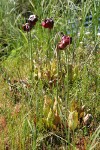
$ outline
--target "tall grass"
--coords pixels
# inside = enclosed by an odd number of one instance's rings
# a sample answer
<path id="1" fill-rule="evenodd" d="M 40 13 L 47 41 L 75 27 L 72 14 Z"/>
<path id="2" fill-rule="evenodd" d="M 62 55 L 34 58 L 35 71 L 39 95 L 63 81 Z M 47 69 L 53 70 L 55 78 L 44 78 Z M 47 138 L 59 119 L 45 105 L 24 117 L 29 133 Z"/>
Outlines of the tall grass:
<path id="1" fill-rule="evenodd" d="M 6 149 L 23 150 L 48 149 L 60 149 L 64 150 L 69 149 L 94 149 L 94 147 L 99 150 L 99 147 L 97 142 L 99 135 L 99 115 L 100 113 L 99 108 L 100 78 L 99 73 L 100 57 L 99 59 L 100 38 L 97 34 L 99 25 L 98 18 L 100 17 L 99 8 L 100 3 L 99 0 L 82 0 L 78 4 L 77 1 L 53 0 L 48 1 L 40 0 L 35 1 L 31 0 L 27 2 L 23 0 L 12 1 L 1 0 L 0 3 L 0 43 L 0 82 L 1 80 L 0 89 L 0 140 L 1 150 Z M 77 106 L 80 111 L 82 105 L 86 105 L 84 112 L 84 116 L 89 113 L 93 115 L 93 119 L 89 127 L 84 124 L 78 124 L 77 128 L 72 130 L 68 126 L 69 121 L 68 117 L 71 111 L 76 111 Z M 22 25 L 27 21 L 29 11 L 34 14 L 38 15 L 39 19 L 36 25 L 29 33 L 25 33 L 22 29 Z M 56 52 L 57 45 L 61 37 L 61 32 L 72 37 L 73 41 L 69 48 L 68 46 L 65 51 Z M 42 19 L 48 18 L 46 17 L 52 17 L 54 21 L 54 27 L 51 32 L 41 26 Z M 92 16 L 92 25 L 90 24 L 87 29 L 84 25 L 86 20 L 85 18 L 91 14 Z M 55 115 L 56 117 L 56 123 L 54 123 Z M 90 33 L 86 34 L 88 30 Z M 80 115 L 80 112 L 77 113 Z"/>

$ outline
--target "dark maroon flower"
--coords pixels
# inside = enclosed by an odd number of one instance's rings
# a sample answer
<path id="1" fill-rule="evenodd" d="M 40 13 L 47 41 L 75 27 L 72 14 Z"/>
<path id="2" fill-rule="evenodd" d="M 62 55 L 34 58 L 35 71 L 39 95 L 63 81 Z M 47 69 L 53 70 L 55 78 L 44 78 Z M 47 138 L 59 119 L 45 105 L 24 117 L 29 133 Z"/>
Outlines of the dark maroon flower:
<path id="1" fill-rule="evenodd" d="M 38 21 L 38 17 L 35 15 L 30 15 L 28 21 L 29 24 L 31 24 L 29 25 L 33 27 L 36 23 Z"/>
<path id="2" fill-rule="evenodd" d="M 49 18 L 45 19 L 42 23 L 42 25 L 45 29 L 46 28 L 52 29 L 54 24 L 54 23 L 53 19 Z"/>
<path id="3" fill-rule="evenodd" d="M 29 32 L 32 28 L 29 23 L 25 23 L 27 24 L 22 25 L 22 29 L 25 31 Z"/>
<path id="4" fill-rule="evenodd" d="M 61 50 L 63 50 L 66 46 L 71 44 L 72 42 L 72 37 L 64 35 L 63 35 L 60 42 L 58 43 L 57 48 Z"/>

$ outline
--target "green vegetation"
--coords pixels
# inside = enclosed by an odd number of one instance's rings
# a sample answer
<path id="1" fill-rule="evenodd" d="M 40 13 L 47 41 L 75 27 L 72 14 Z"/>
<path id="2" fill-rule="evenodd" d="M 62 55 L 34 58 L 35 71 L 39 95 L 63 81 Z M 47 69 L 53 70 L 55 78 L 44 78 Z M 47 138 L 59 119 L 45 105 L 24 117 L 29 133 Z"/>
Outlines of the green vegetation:
<path id="1" fill-rule="evenodd" d="M 31 0 L 27 1 L 23 0 L 0 0 L 0 150 L 52 150 L 99 150 L 100 148 L 99 138 L 100 134 L 100 37 L 98 33 L 98 28 L 100 28 L 100 0 L 67 0 Z M 38 16 L 38 20 L 30 32 L 23 32 L 22 25 L 26 23 L 30 14 L 34 14 Z M 57 48 L 63 34 L 72 37 L 72 43 L 67 45 L 65 49 L 59 50 Z M 50 30 L 45 28 L 41 25 L 42 21 L 47 18 L 52 18 L 54 21 L 54 27 Z M 89 22 L 88 28 L 85 26 L 86 18 Z M 92 15 L 92 19 L 89 19 L 88 15 Z"/>

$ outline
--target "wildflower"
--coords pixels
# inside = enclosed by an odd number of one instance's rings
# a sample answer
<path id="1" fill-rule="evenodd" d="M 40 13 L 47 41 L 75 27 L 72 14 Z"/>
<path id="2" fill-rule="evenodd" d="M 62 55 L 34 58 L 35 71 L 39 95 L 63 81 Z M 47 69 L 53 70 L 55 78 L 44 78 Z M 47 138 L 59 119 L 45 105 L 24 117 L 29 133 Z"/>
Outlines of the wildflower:
<path id="1" fill-rule="evenodd" d="M 42 23 L 42 26 L 45 28 L 52 29 L 54 24 L 54 23 L 53 19 L 49 18 L 45 19 Z"/>
<path id="2" fill-rule="evenodd" d="M 98 31 L 97 36 L 100 36 L 100 32 L 99 33 Z"/>
<path id="3" fill-rule="evenodd" d="M 72 37 L 64 35 L 63 35 L 61 40 L 58 44 L 57 48 L 61 50 L 63 50 L 66 46 L 71 44 L 72 42 Z"/>
<path id="4" fill-rule="evenodd" d="M 85 35 L 89 35 L 91 33 L 89 32 L 85 32 Z"/>
<path id="5" fill-rule="evenodd" d="M 23 25 L 22 28 L 23 30 L 29 32 L 32 28 L 33 27 L 29 25 L 31 24 L 27 23 Z"/>
<path id="6" fill-rule="evenodd" d="M 35 15 L 30 15 L 28 21 L 29 25 L 32 27 L 35 25 L 38 20 L 38 17 Z"/>

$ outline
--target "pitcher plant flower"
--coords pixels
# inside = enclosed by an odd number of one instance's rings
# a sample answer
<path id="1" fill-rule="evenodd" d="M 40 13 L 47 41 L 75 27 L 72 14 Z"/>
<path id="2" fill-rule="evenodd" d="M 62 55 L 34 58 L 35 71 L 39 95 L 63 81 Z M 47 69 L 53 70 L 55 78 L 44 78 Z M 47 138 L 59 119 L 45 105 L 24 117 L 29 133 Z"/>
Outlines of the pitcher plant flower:
<path id="1" fill-rule="evenodd" d="M 28 32 L 32 29 L 32 25 L 31 27 L 29 23 L 26 23 L 22 25 L 22 29 L 27 32 Z"/>
<path id="2" fill-rule="evenodd" d="M 60 42 L 58 43 L 57 48 L 57 49 L 62 50 L 66 48 L 66 46 L 70 45 L 72 42 L 72 37 L 64 35 L 63 35 Z"/>
<path id="3" fill-rule="evenodd" d="M 52 18 L 48 18 L 44 20 L 41 25 L 45 28 L 52 29 L 54 25 L 54 22 Z"/>
<path id="4" fill-rule="evenodd" d="M 22 24 L 22 29 L 25 31 L 29 32 L 34 26 L 38 20 L 38 19 L 37 15 L 30 15 L 28 19 L 28 22 L 23 25 Z"/>
<path id="5" fill-rule="evenodd" d="M 33 27 L 36 23 L 38 20 L 38 16 L 36 15 L 30 15 L 28 21 L 29 24 L 31 24 L 29 25 Z"/>

